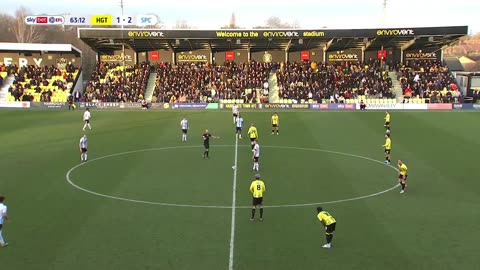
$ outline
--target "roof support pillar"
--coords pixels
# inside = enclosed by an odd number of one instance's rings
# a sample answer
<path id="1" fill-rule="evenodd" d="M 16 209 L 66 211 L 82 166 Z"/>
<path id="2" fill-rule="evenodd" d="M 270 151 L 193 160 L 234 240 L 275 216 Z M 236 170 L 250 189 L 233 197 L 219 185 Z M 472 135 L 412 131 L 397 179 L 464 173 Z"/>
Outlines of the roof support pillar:
<path id="1" fill-rule="evenodd" d="M 328 41 L 325 45 L 323 49 L 325 52 L 330 48 L 334 41 L 334 39 L 332 39 Z"/>
<path id="2" fill-rule="evenodd" d="M 406 50 L 414 44 L 415 44 L 416 40 L 416 38 L 413 38 L 413 39 L 409 41 L 401 47 L 401 50 L 404 51 Z"/>

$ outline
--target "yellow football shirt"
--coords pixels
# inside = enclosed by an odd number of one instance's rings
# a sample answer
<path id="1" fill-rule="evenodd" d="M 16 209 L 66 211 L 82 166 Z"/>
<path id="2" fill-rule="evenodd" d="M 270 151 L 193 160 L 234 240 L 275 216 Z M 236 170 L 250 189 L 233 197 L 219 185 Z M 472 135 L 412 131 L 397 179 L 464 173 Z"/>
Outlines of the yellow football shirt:
<path id="1" fill-rule="evenodd" d="M 391 150 L 391 139 L 389 138 L 387 138 L 384 145 L 382 146 L 384 146 L 386 150 Z"/>
<path id="2" fill-rule="evenodd" d="M 400 165 L 399 164 L 398 168 L 400 172 L 400 174 L 405 176 L 406 174 L 407 176 L 408 171 L 408 167 L 404 164 Z"/>
<path id="3" fill-rule="evenodd" d="M 249 189 L 252 194 L 254 198 L 261 198 L 263 197 L 263 193 L 267 190 L 266 189 L 264 182 L 260 180 L 253 180 L 251 184 Z"/>
<path id="4" fill-rule="evenodd" d="M 390 115 L 391 114 L 387 113 L 384 119 L 385 119 L 385 122 L 390 122 Z"/>
<path id="5" fill-rule="evenodd" d="M 273 115 L 272 118 L 272 125 L 278 125 L 279 123 L 279 119 L 278 115 Z"/>
<path id="6" fill-rule="evenodd" d="M 248 131 L 248 134 L 250 138 L 258 138 L 258 135 L 256 127 L 252 126 L 251 126 Z"/>
<path id="7" fill-rule="evenodd" d="M 321 211 L 317 216 L 317 217 L 322 224 L 326 226 L 330 225 L 334 223 L 336 223 L 336 221 L 333 216 L 331 216 L 328 212 L 324 211 Z"/>

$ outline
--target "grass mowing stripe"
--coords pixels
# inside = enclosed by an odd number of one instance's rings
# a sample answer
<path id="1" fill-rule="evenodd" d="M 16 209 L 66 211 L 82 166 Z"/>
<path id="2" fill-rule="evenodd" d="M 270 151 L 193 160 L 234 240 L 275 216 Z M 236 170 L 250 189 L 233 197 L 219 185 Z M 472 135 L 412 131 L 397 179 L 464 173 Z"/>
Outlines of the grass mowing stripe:
<path id="1" fill-rule="evenodd" d="M 236 188 L 237 177 L 238 149 L 238 137 L 239 136 L 235 135 L 236 139 L 235 140 L 235 149 L 233 171 L 234 169 L 233 176 L 233 186 L 232 197 L 231 230 L 230 244 L 229 263 L 229 270 L 233 270 L 234 262 L 234 251 L 235 229 L 235 225 L 236 203 Z"/>

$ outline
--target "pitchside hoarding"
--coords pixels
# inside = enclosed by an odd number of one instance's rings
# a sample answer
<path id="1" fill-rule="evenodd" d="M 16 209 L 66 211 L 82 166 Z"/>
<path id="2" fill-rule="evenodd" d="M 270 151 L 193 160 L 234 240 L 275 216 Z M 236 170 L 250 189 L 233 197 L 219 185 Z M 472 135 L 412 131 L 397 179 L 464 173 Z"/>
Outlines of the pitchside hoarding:
<path id="1" fill-rule="evenodd" d="M 328 104 L 312 104 L 310 105 L 310 109 L 315 110 L 355 110 L 356 108 L 355 104 L 344 104 L 330 103 Z"/>
<path id="2" fill-rule="evenodd" d="M 366 104 L 366 110 L 427 110 L 428 108 L 428 104 L 420 104 L 404 103 L 406 104 L 400 103 L 397 103 L 393 104 Z M 356 107 L 359 111 L 360 107 L 360 104 L 356 104 Z"/>
<path id="3" fill-rule="evenodd" d="M 480 104 L 475 104 L 469 103 L 467 104 L 453 104 L 453 109 L 458 110 L 480 110 Z"/>
<path id="4" fill-rule="evenodd" d="M 6 102 L 0 101 L 0 108 L 21 108 L 26 109 L 31 107 L 31 103 L 29 102 Z"/>

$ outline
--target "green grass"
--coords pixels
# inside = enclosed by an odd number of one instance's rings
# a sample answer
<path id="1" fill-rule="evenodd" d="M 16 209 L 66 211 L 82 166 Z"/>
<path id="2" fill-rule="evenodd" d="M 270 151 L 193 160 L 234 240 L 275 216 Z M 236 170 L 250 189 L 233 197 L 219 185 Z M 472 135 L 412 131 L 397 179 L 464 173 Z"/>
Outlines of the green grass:
<path id="1" fill-rule="evenodd" d="M 143 269 L 228 269 L 231 226 L 233 175 L 235 141 L 230 111 L 92 111 L 92 131 L 88 131 L 90 162 L 71 171 L 71 180 L 80 187 L 109 196 L 152 202 L 136 203 L 97 196 L 76 189 L 66 181 L 64 174 L 79 163 L 78 142 L 82 134 L 81 111 L 72 112 L 0 110 L 1 127 L 0 136 L 0 193 L 6 196 L 11 220 L 4 227 L 4 233 L 11 246 L 0 250 L 1 269 L 70 269 Z M 266 208 L 263 223 L 249 221 L 251 197 L 247 189 L 253 176 L 251 169 L 251 154 L 247 139 L 239 140 L 235 231 L 234 266 L 236 270 L 299 269 L 477 269 L 476 240 L 480 238 L 478 209 L 480 183 L 477 178 L 480 125 L 477 112 L 392 112 L 393 160 L 403 159 L 410 168 L 408 192 L 403 195 L 396 189 L 378 196 L 349 202 L 322 204 L 338 221 L 333 250 L 323 250 L 324 230 L 316 219 L 315 206 Z M 383 112 L 280 112 L 281 136 L 270 135 L 270 112 L 244 112 L 245 123 L 255 122 L 260 132 L 262 178 L 267 186 L 265 206 L 318 203 L 358 197 L 386 190 L 396 185 L 396 172 L 388 166 L 372 161 L 339 154 L 295 148 L 320 149 L 348 153 L 383 161 Z M 211 141 L 211 160 L 202 159 L 201 134 L 207 128 L 221 139 Z M 191 128 L 188 143 L 180 143 L 179 122 L 184 114 L 189 120 Z M 160 203 L 228 207 L 224 208 L 202 208 L 165 206 Z M 94 160 L 102 156 L 143 149 L 151 150 Z M 183 147 L 176 149 L 161 149 L 166 147 Z"/>

